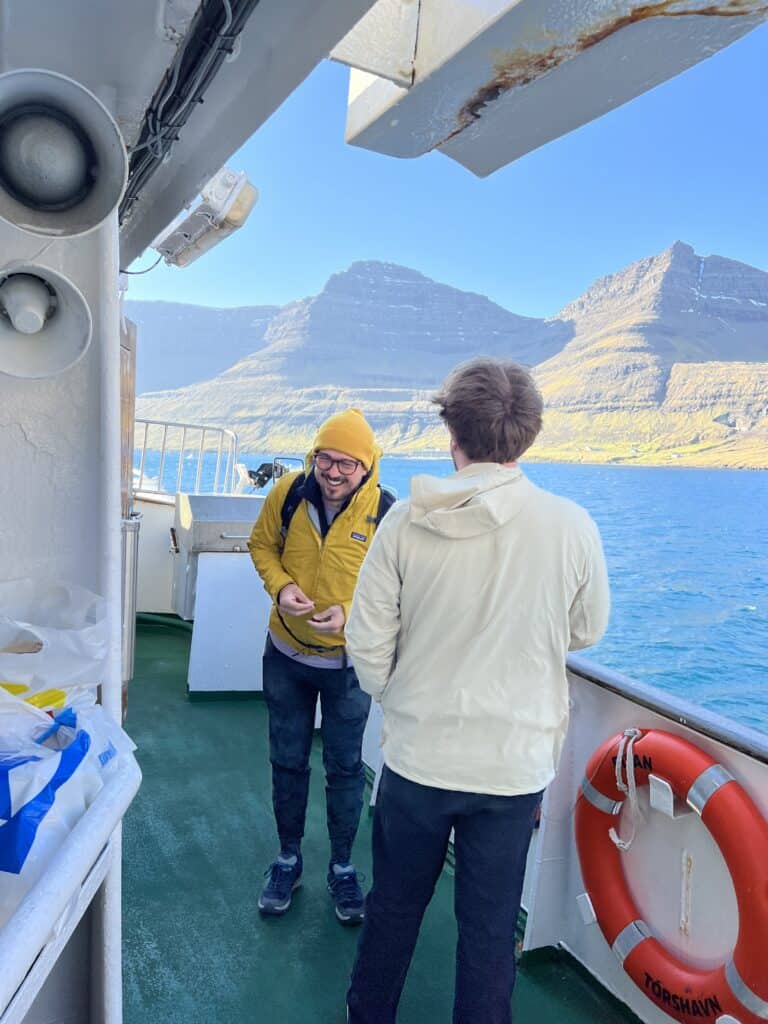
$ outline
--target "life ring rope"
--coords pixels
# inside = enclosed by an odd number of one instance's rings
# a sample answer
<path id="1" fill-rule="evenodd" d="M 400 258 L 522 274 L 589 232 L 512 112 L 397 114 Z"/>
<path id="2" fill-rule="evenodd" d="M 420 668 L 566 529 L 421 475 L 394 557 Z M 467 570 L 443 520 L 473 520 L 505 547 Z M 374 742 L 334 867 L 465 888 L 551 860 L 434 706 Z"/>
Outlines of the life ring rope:
<path id="1" fill-rule="evenodd" d="M 628 850 L 633 843 L 636 835 L 639 809 L 634 763 L 634 743 L 643 736 L 641 730 L 636 728 L 626 729 L 620 739 L 615 768 L 616 788 L 627 796 L 630 810 L 631 830 L 629 837 L 624 840 L 619 834 L 617 825 L 609 828 L 609 836 L 616 847 L 623 851 Z M 626 784 L 622 776 L 626 774 Z"/>

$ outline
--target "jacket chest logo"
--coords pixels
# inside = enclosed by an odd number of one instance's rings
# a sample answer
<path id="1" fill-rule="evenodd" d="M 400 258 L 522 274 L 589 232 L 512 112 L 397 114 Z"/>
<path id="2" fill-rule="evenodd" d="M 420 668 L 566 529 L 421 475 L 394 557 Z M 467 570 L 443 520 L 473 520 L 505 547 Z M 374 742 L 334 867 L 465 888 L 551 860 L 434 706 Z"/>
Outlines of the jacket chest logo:
<path id="1" fill-rule="evenodd" d="M 363 543 L 367 542 L 367 535 L 362 534 L 357 532 L 351 532 L 351 539 L 355 540 L 359 542 Z"/>

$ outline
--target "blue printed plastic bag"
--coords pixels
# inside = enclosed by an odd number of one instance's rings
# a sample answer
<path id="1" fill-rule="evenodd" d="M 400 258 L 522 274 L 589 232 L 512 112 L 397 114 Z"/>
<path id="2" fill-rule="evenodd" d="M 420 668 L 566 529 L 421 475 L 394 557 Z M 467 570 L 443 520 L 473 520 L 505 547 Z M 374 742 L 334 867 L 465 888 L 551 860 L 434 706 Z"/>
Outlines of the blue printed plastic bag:
<path id="1" fill-rule="evenodd" d="M 52 751 L 42 748 L 39 754 L 17 754 L 0 752 L 0 872 L 20 874 L 35 841 L 39 828 L 53 808 L 58 791 L 69 782 L 84 760 L 91 745 L 89 734 L 81 730 L 65 750 Z"/>
<path id="2" fill-rule="evenodd" d="M 7 921 L 26 894 L 43 875 L 60 847 L 97 795 L 107 777 L 117 766 L 120 754 L 136 748 L 118 725 L 98 706 L 60 712 L 55 718 L 0 689 L 0 928 Z"/>

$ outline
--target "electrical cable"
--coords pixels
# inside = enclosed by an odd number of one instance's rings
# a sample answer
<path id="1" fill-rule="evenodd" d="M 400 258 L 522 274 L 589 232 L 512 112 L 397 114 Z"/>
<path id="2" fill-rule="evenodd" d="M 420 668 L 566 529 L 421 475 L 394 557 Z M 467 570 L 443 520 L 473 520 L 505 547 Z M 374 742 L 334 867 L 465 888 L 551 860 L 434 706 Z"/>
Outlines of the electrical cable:
<path id="1" fill-rule="evenodd" d="M 136 276 L 148 273 L 152 270 L 155 269 L 163 258 L 162 254 L 157 257 L 157 258 L 150 266 L 140 271 L 120 270 L 120 273 L 129 275 Z"/>
<path id="2" fill-rule="evenodd" d="M 260 0 L 213 0 L 215 11 L 211 11 L 212 4 L 203 0 L 198 16 L 176 58 L 164 84 L 147 110 L 143 128 L 136 146 L 132 149 L 128 184 L 120 209 L 120 222 L 125 221 L 148 180 L 170 153 L 195 105 L 203 101 L 204 93 L 226 58 L 231 53 L 248 19 Z"/>

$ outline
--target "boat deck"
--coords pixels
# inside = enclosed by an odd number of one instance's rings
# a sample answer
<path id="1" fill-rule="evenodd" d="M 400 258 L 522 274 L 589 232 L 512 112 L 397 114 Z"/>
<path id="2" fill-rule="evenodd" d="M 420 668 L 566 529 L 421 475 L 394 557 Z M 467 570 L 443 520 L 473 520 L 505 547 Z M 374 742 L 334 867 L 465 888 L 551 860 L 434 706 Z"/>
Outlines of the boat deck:
<path id="1" fill-rule="evenodd" d="M 328 857 L 320 751 L 314 750 L 310 808 L 304 845 L 305 881 L 285 918 L 262 919 L 255 908 L 264 870 L 276 851 L 270 796 L 266 708 L 260 700 L 189 702 L 185 689 L 190 633 L 182 627 L 158 621 L 138 625 L 135 678 L 131 684 L 126 727 L 136 742 L 145 782 L 126 818 L 124 832 L 124 993 L 127 1024 L 343 1024 L 345 991 L 359 932 L 337 924 L 324 886 Z M 523 959 L 514 1001 L 516 1024 L 619 1024 L 638 1020 L 594 983 L 568 956 L 556 952 Z M 452 909 L 452 877 L 446 868 L 427 914 L 399 1012 L 399 1024 L 451 1020 L 455 928 Z M 370 816 L 364 814 L 355 852 L 356 866 L 370 878 Z"/>

